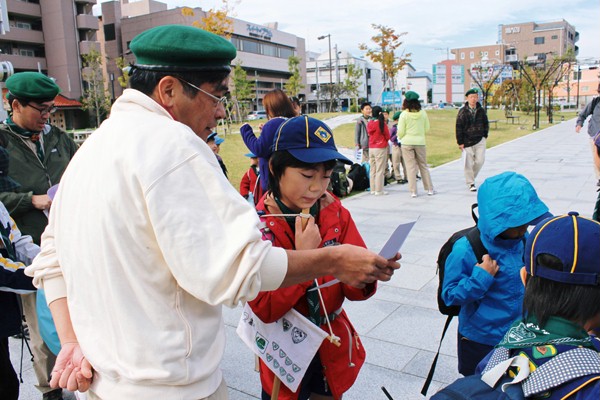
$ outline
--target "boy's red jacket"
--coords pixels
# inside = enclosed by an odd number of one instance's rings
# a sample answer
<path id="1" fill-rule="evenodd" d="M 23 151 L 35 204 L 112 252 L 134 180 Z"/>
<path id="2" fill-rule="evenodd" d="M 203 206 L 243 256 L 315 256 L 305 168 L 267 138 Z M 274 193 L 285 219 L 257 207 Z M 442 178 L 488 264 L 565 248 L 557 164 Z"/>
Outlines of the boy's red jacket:
<path id="1" fill-rule="evenodd" d="M 355 300 L 364 300 L 372 296 L 376 290 L 376 283 L 370 284 L 362 290 L 341 283 L 321 289 L 328 315 L 338 310 L 340 314 L 331 321 L 332 332 L 341 339 L 341 346 L 338 347 L 325 339 L 320 348 L 319 353 L 327 383 L 336 400 L 353 385 L 365 359 L 366 354 L 358 335 L 342 307 L 344 299 Z M 337 244 L 351 244 L 366 247 L 348 210 L 344 208 L 339 200 L 327 192 L 320 200 L 320 210 L 316 221 L 322 238 L 321 247 Z M 269 292 L 260 292 L 254 300 L 248 303 L 259 318 L 266 323 L 274 322 L 292 308 L 308 317 L 309 313 L 307 304 L 306 291 L 314 282 L 309 281 L 303 283 Z M 272 217 L 268 214 L 282 214 L 270 193 L 257 204 L 257 210 L 264 210 L 267 214 L 261 218 L 266 222 L 265 237 L 273 241 L 274 246 L 295 250 L 293 231 L 283 217 Z M 273 383 L 273 374 L 261 360 L 260 366 L 262 389 L 271 394 Z M 297 394 L 291 392 L 285 385 L 281 385 L 279 398 L 283 400 L 288 399 L 297 399 Z M 333 276 L 326 276 L 318 279 L 319 285 L 335 279 Z M 325 324 L 320 328 L 329 333 L 329 327 Z M 325 315 L 321 306 L 321 316 Z"/>

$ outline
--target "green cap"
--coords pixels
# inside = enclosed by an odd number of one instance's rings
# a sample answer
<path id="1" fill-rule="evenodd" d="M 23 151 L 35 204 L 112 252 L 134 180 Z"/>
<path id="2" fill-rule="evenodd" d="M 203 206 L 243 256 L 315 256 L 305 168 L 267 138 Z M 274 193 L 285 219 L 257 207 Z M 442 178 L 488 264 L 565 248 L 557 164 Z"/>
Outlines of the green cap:
<path id="1" fill-rule="evenodd" d="M 196 70 L 229 71 L 231 62 L 236 56 L 236 47 L 226 39 L 197 27 L 180 25 L 163 25 L 146 30 L 135 37 L 130 44 L 130 48 L 137 60 L 135 66 L 142 69 L 169 71 L 192 71 Z"/>
<path id="2" fill-rule="evenodd" d="M 405 99 L 408 100 L 418 100 L 419 98 L 419 94 L 413 91 L 407 91 L 405 94 Z"/>
<path id="3" fill-rule="evenodd" d="M 393 115 L 392 120 L 394 121 L 399 120 L 399 119 L 401 112 L 402 111 L 396 111 Z"/>
<path id="4" fill-rule="evenodd" d="M 17 73 L 9 77 L 6 81 L 6 87 L 10 93 L 15 97 L 26 100 L 36 100 L 40 102 L 51 101 L 60 93 L 61 89 L 52 79 L 42 73 L 29 71 Z"/>
<path id="5" fill-rule="evenodd" d="M 479 95 L 479 91 L 477 89 L 473 88 L 471 89 L 470 89 L 466 92 L 465 97 L 469 96 L 471 94 L 475 94 Z"/>

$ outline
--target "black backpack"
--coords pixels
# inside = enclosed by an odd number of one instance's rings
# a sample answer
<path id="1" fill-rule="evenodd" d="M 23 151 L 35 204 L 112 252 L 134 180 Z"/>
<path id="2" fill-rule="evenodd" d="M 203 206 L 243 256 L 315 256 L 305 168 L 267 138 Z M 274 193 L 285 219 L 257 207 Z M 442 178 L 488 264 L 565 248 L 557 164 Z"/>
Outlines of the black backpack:
<path id="1" fill-rule="evenodd" d="M 331 190 L 337 197 L 343 197 L 348 195 L 349 181 L 348 183 L 346 168 L 344 163 L 337 161 L 332 171 L 330 180 Z"/>
<path id="2" fill-rule="evenodd" d="M 466 237 L 474 252 L 478 263 L 481 263 L 484 255 L 488 253 L 480 238 L 480 232 L 476 225 L 478 220 L 474 211 L 478 204 L 471 205 L 471 213 L 472 217 L 475 222 L 475 226 L 463 229 L 454 233 L 444 244 L 441 248 L 438 255 L 437 264 L 438 283 L 437 298 L 438 308 L 441 313 L 447 317 L 442 333 L 438 349 L 423 387 L 421 393 L 425 396 L 430 385 L 437 363 L 442 342 L 453 317 L 458 315 L 460 311 L 460 306 L 452 305 L 446 305 L 441 296 L 445 274 L 445 266 L 446 260 L 451 252 L 456 241 L 463 237 Z"/>
<path id="3" fill-rule="evenodd" d="M 350 168 L 347 177 L 353 181 L 353 186 L 352 191 L 363 191 L 369 188 L 369 178 L 365 167 L 358 163 L 354 163 Z"/>

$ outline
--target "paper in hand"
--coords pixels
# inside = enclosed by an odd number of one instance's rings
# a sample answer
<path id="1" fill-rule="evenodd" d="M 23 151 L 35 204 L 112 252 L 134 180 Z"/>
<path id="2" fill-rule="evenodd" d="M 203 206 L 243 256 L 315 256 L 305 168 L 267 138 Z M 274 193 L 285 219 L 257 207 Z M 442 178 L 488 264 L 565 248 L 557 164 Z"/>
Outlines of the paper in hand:
<path id="1" fill-rule="evenodd" d="M 389 260 L 389 259 L 393 258 L 400 249 L 408 235 L 417 221 L 414 221 L 409 223 L 401 224 L 397 227 L 386 243 L 383 247 L 379 254 L 383 257 Z"/>

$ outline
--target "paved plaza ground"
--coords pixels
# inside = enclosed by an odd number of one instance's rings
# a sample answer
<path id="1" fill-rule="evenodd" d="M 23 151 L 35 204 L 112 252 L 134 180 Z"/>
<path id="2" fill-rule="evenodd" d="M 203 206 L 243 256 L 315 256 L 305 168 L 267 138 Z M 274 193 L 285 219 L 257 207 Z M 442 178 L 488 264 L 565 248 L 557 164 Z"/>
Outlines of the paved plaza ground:
<path id="1" fill-rule="evenodd" d="M 471 225 L 470 205 L 476 201 L 476 193 L 469 192 L 464 182 L 461 164 L 459 160 L 433 169 L 431 175 L 437 194 L 433 196 L 426 196 L 419 181 L 419 198 L 410 198 L 407 185 L 388 185 L 385 189 L 390 195 L 374 197 L 366 193 L 346 198 L 343 203 L 351 212 L 369 248 L 378 252 L 398 224 L 418 220 L 402 249 L 402 267 L 389 282 L 380 284 L 377 294 L 367 302 L 346 303 L 345 308 L 361 336 L 367 351 L 367 360 L 354 387 L 344 396 L 344 400 L 387 399 L 380 387 L 384 386 L 395 400 L 423 399 L 420 391 L 437 347 L 445 317 L 438 312 L 436 302 L 437 279 L 435 262 L 439 249 L 452 232 Z M 487 177 L 507 170 L 519 172 L 531 180 L 539 195 L 548 205 L 552 213 L 559 214 L 574 210 L 591 217 L 597 193 L 588 138 L 585 127 L 579 135 L 574 130 L 575 120 L 570 120 L 488 150 L 486 162 L 477 180 L 478 185 Z M 260 386 L 258 373 L 254 372 L 254 357 L 234 332 L 240 316 L 240 307 L 224 311 L 228 344 L 222 366 L 232 400 L 260 399 Z M 430 394 L 459 376 L 456 371 L 456 321 L 444 342 Z M 20 400 L 41 399 L 33 386 L 34 378 L 29 357 L 25 357 L 24 376 Z M 20 342 L 10 339 L 14 368 L 19 368 Z"/>

